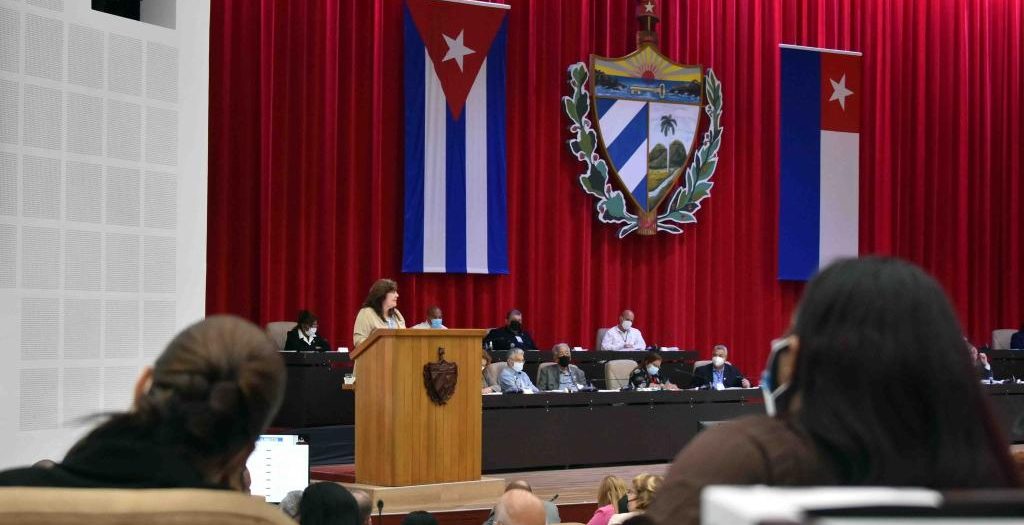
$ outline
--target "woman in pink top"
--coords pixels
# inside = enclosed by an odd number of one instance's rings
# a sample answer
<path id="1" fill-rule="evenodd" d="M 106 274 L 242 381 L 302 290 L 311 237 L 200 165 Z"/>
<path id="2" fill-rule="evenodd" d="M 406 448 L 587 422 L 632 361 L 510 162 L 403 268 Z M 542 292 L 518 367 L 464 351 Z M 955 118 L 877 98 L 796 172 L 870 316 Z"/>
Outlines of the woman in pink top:
<path id="1" fill-rule="evenodd" d="M 623 480 L 615 476 L 606 476 L 602 481 L 599 487 L 598 502 L 598 508 L 592 518 L 588 521 L 587 525 L 607 525 L 611 517 L 620 512 L 618 505 L 620 499 L 627 495 L 627 488 Z"/>

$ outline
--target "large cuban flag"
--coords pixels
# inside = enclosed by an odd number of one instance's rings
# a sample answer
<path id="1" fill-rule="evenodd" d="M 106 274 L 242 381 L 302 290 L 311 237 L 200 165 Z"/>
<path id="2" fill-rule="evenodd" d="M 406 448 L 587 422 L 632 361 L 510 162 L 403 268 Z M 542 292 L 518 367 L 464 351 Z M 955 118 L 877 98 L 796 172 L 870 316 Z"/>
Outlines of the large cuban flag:
<path id="1" fill-rule="evenodd" d="M 781 50 L 780 169 L 780 198 L 778 254 L 778 279 L 806 281 L 820 268 L 837 258 L 858 255 L 859 251 L 859 138 L 861 114 L 861 54 L 857 53 L 783 45 Z"/>
<path id="2" fill-rule="evenodd" d="M 407 0 L 404 13 L 405 189 L 403 272 L 508 273 L 506 200 L 505 97 L 507 5 L 465 0 Z"/>

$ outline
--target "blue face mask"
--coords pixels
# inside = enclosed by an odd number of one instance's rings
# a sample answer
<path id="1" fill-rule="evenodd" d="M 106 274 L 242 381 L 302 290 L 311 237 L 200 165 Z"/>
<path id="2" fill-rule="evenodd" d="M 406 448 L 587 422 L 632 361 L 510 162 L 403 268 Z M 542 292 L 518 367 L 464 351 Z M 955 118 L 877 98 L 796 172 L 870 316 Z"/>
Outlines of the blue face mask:
<path id="1" fill-rule="evenodd" d="M 442 319 L 440 318 L 430 319 L 430 327 L 436 329 L 440 329 L 442 326 Z"/>
<path id="2" fill-rule="evenodd" d="M 647 371 L 649 375 L 653 376 L 657 375 L 659 371 L 659 367 L 652 365 L 647 366 Z"/>

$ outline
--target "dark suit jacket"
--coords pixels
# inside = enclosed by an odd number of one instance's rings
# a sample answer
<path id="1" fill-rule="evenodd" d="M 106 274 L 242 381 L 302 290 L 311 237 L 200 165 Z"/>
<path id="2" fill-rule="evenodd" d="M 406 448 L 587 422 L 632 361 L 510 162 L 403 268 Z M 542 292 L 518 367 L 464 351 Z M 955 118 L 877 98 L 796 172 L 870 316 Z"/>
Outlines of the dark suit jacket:
<path id="1" fill-rule="evenodd" d="M 330 346 L 327 340 L 319 335 L 315 336 L 311 344 L 308 344 L 299 337 L 298 332 L 298 326 L 287 333 L 287 341 L 286 339 L 284 350 L 306 351 L 317 351 L 324 352 L 330 350 Z"/>
<path id="2" fill-rule="evenodd" d="M 1020 330 L 1011 336 L 1010 345 L 1009 345 L 1011 349 L 1024 349 L 1024 330 Z"/>
<path id="3" fill-rule="evenodd" d="M 525 330 L 518 333 L 514 333 L 506 326 L 502 326 L 489 331 L 483 341 L 485 349 L 489 343 L 493 343 L 493 350 L 507 350 L 513 348 L 517 348 L 525 350 L 535 350 L 538 348 L 530 336 Z"/>
<path id="4" fill-rule="evenodd" d="M 713 364 L 709 364 L 699 367 L 694 370 L 694 377 L 691 383 L 691 388 L 711 385 L 713 377 Z M 744 377 L 737 368 L 728 363 L 724 364 L 723 384 L 726 388 L 737 387 L 742 387 L 741 382 Z"/>
<path id="5" fill-rule="evenodd" d="M 183 460 L 180 451 L 156 444 L 158 438 L 150 431 L 115 422 L 101 426 L 88 435 L 72 448 L 62 462 L 50 468 L 28 467 L 0 472 L 0 486 L 76 487 L 86 488 L 226 488 L 216 486 L 205 480 L 200 472 L 187 461 Z"/>
<path id="6" fill-rule="evenodd" d="M 540 369 L 536 386 L 542 390 L 548 391 L 560 388 L 560 378 L 561 370 L 559 366 L 555 365 Z M 578 385 L 587 385 L 585 374 L 580 368 L 575 365 L 569 364 L 569 372 L 574 383 Z"/>

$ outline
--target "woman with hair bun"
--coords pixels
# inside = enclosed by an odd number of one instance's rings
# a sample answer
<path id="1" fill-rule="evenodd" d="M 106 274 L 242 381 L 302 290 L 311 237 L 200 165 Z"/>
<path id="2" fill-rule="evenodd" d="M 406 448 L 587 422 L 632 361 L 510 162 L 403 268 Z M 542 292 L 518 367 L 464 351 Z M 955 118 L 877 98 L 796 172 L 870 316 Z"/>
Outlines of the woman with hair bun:
<path id="1" fill-rule="evenodd" d="M 62 462 L 49 468 L 21 468 L 0 473 L 0 486 L 27 486 L 127 488 L 213 488 L 242 490 L 243 471 L 256 439 L 267 428 L 282 402 L 286 372 L 274 343 L 259 327 L 237 317 L 213 316 L 190 326 L 176 336 L 153 365 L 142 372 L 134 387 L 134 403 L 130 411 L 113 415 L 72 447 Z"/>

